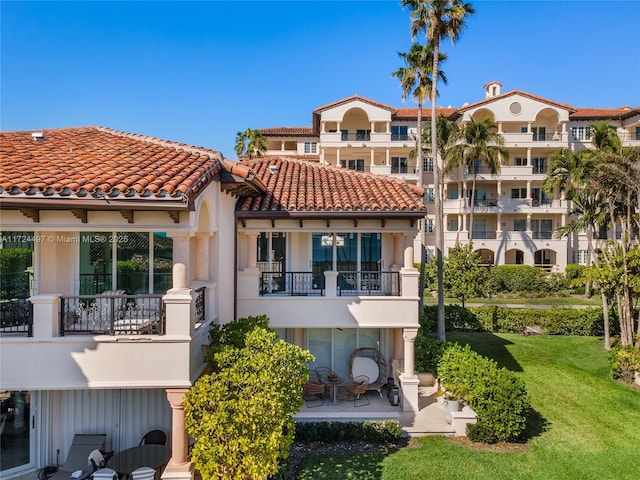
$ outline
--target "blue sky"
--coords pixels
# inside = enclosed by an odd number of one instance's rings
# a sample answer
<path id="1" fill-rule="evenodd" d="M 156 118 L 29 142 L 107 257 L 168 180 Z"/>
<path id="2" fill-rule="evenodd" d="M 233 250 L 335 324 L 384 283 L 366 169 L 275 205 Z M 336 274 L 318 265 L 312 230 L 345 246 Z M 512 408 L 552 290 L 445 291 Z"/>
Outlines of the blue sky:
<path id="1" fill-rule="evenodd" d="M 409 13 L 402 10 L 399 0 L 341 1 L 52 2 L 1 1 L 0 126 L 3 131 L 96 125 L 212 148 L 234 159 L 235 133 L 248 127 L 311 126 L 311 111 L 320 106 L 356 94 L 397 107 L 416 107 L 414 101 L 401 102 L 401 89 L 390 73 L 402 65 L 397 52 L 410 49 Z M 492 79 L 503 83 L 503 92 L 518 89 L 576 107 L 616 108 L 623 105 L 640 106 L 639 1 L 471 1 L 477 11 L 457 44 L 444 43 L 449 59 L 443 66 L 450 84 L 440 87 L 439 105 L 458 107 L 484 98 L 483 85 Z"/>

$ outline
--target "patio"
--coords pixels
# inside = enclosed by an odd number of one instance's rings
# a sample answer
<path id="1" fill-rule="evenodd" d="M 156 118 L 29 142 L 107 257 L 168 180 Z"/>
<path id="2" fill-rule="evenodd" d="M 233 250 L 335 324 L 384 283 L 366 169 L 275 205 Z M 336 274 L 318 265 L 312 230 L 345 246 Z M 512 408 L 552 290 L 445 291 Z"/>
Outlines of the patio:
<path id="1" fill-rule="evenodd" d="M 369 391 L 367 395 L 371 403 L 366 405 L 354 407 L 353 400 L 346 402 L 346 392 L 343 388 L 339 390 L 337 402 L 334 404 L 330 399 L 325 398 L 323 406 L 309 407 L 305 404 L 298 413 L 294 415 L 294 419 L 299 422 L 322 421 L 343 421 L 348 422 L 368 420 L 379 420 L 390 419 L 399 421 L 407 436 L 441 435 L 454 435 L 454 428 L 445 421 L 443 398 L 436 395 L 436 387 L 421 387 L 419 391 L 419 409 L 418 413 L 402 411 L 400 406 L 391 406 L 388 397 L 388 389 L 384 386 L 381 397 L 374 391 Z"/>

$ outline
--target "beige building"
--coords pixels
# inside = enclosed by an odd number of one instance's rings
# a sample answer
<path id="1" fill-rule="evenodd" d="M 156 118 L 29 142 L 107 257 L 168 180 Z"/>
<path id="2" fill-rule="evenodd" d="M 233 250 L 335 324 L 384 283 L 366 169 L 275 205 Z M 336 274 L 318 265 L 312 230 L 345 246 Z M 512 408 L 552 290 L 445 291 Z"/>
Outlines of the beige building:
<path id="1" fill-rule="evenodd" d="M 497 123 L 509 153 L 509 159 L 498 174 L 492 174 L 480 162 L 471 172 L 460 169 L 444 179 L 444 224 L 445 252 L 458 242 L 467 242 L 471 238 L 487 264 L 524 264 L 538 266 L 548 271 L 563 271 L 568 263 L 585 263 L 587 246 L 584 234 L 562 239 L 553 239 L 553 231 L 569 222 L 570 205 L 558 191 L 548 196 L 542 189 L 550 156 L 563 147 L 575 151 L 590 147 L 589 126 L 596 121 L 607 120 L 616 127 L 623 146 L 640 146 L 640 109 L 626 106 L 612 109 L 578 108 L 517 90 L 502 93 L 500 82 L 486 83 L 484 99 L 458 108 L 439 108 L 438 113 L 456 122 L 461 126 L 473 119 L 491 118 Z M 294 156 L 351 169 L 396 177 L 425 187 L 425 203 L 433 203 L 433 159 L 425 158 L 420 169 L 410 154 L 415 145 L 417 129 L 417 109 L 392 107 L 358 96 L 353 96 L 313 110 L 311 127 L 264 128 L 260 131 L 267 137 L 268 155 Z M 427 248 L 433 250 L 435 239 L 435 219 L 433 205 L 428 205 L 428 213 L 424 223 Z M 472 178 L 476 175 L 473 228 L 470 224 Z M 422 122 L 430 122 L 430 108 L 424 108 Z"/>

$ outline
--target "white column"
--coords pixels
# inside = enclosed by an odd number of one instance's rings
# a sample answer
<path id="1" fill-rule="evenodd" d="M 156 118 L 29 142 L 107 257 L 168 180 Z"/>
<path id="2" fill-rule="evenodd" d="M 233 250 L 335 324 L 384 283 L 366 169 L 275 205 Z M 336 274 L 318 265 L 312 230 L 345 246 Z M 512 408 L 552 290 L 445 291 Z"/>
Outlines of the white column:
<path id="1" fill-rule="evenodd" d="M 32 304 L 33 310 L 33 338 L 51 338 L 59 335 L 59 319 L 58 314 L 60 307 L 60 294 L 47 294 L 43 295 L 30 296 L 29 300 Z"/>
<path id="2" fill-rule="evenodd" d="M 245 232 L 246 239 L 247 245 L 246 244 L 247 264 L 246 269 L 257 269 L 257 240 L 258 232 Z"/>
<path id="3" fill-rule="evenodd" d="M 418 403 L 418 392 L 419 380 L 415 373 L 415 340 L 418 332 L 418 328 L 403 328 L 404 354 L 404 372 L 401 376 L 402 392 L 402 407 L 404 411 L 412 411 L 417 412 L 419 408 Z"/>
<path id="4" fill-rule="evenodd" d="M 388 148 L 386 149 L 385 160 L 385 164 L 387 167 L 390 166 L 390 149 Z"/>
<path id="5" fill-rule="evenodd" d="M 188 389 L 184 388 L 172 388 L 165 391 L 172 410 L 171 451 L 171 458 L 162 475 L 162 479 L 180 480 L 178 479 L 190 480 L 194 478 L 190 467 L 191 465 L 188 459 L 188 449 L 187 434 L 185 426 L 185 413 L 183 404 L 185 395 Z"/>
<path id="6" fill-rule="evenodd" d="M 191 279 L 191 272 L 188 267 L 191 263 L 190 258 L 190 243 L 191 233 L 186 234 L 172 234 L 170 235 L 173 241 L 173 264 L 180 263 L 187 266 L 186 275 L 187 281 Z"/>
<path id="7" fill-rule="evenodd" d="M 370 153 L 370 166 L 373 167 L 374 165 L 374 159 L 375 157 L 374 152 L 375 154 L 374 148 L 371 148 Z"/>
<path id="8" fill-rule="evenodd" d="M 196 240 L 196 257 L 197 259 L 195 267 L 196 273 L 196 279 L 207 282 L 209 281 L 209 240 L 212 235 L 210 232 L 198 232 L 195 234 Z"/>

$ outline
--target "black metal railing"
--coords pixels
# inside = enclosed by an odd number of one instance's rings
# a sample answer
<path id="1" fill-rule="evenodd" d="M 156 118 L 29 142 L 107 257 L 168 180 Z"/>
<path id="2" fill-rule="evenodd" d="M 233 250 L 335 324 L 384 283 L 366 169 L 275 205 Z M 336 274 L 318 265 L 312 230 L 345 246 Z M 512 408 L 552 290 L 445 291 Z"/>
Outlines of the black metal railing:
<path id="1" fill-rule="evenodd" d="M 205 287 L 201 287 L 195 290 L 196 295 L 195 304 L 195 322 L 200 323 L 204 322 L 206 318 L 205 313 Z"/>
<path id="2" fill-rule="evenodd" d="M 496 231 L 484 231 L 473 230 L 473 238 L 476 239 L 496 239 L 497 235 Z"/>
<path id="3" fill-rule="evenodd" d="M 351 132 L 347 133 L 343 132 L 341 135 L 341 141 L 370 141 L 371 137 L 370 133 L 366 132 Z"/>
<path id="4" fill-rule="evenodd" d="M 32 317 L 30 317 L 32 306 L 28 299 L 31 296 L 33 276 L 30 272 L 9 272 L 0 274 L 0 333 L 26 333 L 31 337 L 32 325 Z"/>
<path id="5" fill-rule="evenodd" d="M 354 271 L 352 272 L 339 272 L 337 280 L 338 288 L 338 293 L 340 296 L 351 295 L 366 295 L 370 296 L 377 295 L 384 295 L 399 296 L 401 292 L 400 285 L 400 276 L 399 272 L 363 271 Z"/>
<path id="6" fill-rule="evenodd" d="M 399 133 L 392 133 L 391 136 L 391 141 L 406 141 L 413 140 L 413 136 L 412 138 L 409 134 Z"/>
<path id="7" fill-rule="evenodd" d="M 71 333 L 120 335 L 153 334 L 163 335 L 165 331 L 165 307 L 161 295 L 78 295 L 76 296 L 62 296 L 60 314 L 60 336 Z"/>
<path id="8" fill-rule="evenodd" d="M 262 272 L 260 286 L 260 295 L 270 295 L 275 294 L 293 296 L 324 296 L 325 288 L 324 274 L 316 275 L 312 272 Z"/>
<path id="9" fill-rule="evenodd" d="M 560 134 L 558 133 L 532 133 L 532 137 L 533 141 L 560 141 L 562 138 Z"/>
<path id="10" fill-rule="evenodd" d="M 410 166 L 391 166 L 391 174 L 413 174 L 417 173 L 417 168 L 418 167 L 409 165 Z"/>
<path id="11" fill-rule="evenodd" d="M 487 207 L 495 207 L 499 204 L 497 198 L 484 198 L 482 199 L 474 199 L 474 206 Z M 470 204 L 470 200 L 469 198 L 469 202 Z"/>

